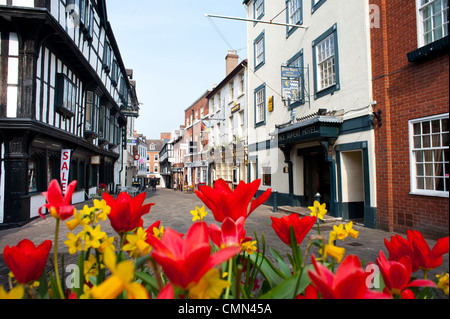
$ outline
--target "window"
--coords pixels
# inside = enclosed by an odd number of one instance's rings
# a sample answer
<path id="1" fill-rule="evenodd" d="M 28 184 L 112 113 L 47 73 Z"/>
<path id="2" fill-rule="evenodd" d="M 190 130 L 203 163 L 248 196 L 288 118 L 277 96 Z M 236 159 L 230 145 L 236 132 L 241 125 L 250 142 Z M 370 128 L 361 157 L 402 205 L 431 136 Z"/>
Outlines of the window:
<path id="1" fill-rule="evenodd" d="M 265 85 L 263 85 L 255 89 L 255 127 L 265 124 Z"/>
<path id="2" fill-rule="evenodd" d="M 256 0 L 254 4 L 254 19 L 261 19 L 264 14 L 264 0 Z"/>
<path id="3" fill-rule="evenodd" d="M 299 24 L 299 25 L 303 23 L 302 20 L 302 0 L 287 0 L 286 5 L 286 13 L 287 23 L 295 25 Z M 287 34 L 288 36 L 298 28 L 292 27 L 287 27 Z"/>
<path id="4" fill-rule="evenodd" d="M 268 167 L 262 167 L 262 181 L 264 186 L 271 186 L 271 168 L 270 166 Z"/>
<path id="5" fill-rule="evenodd" d="M 97 132 L 98 130 L 97 126 L 98 122 L 98 119 L 97 121 L 99 110 L 98 112 L 99 104 L 99 99 L 95 93 L 91 91 L 87 91 L 86 94 L 85 113 L 86 111 L 85 118 L 85 130 L 91 132 Z"/>
<path id="6" fill-rule="evenodd" d="M 241 74 L 240 75 L 240 82 L 239 89 L 240 87 L 239 92 L 240 94 L 244 94 L 245 92 L 245 74 L 243 73 Z"/>
<path id="7" fill-rule="evenodd" d="M 317 98 L 332 93 L 340 88 L 339 79 L 338 51 L 337 40 L 337 29 L 335 25 L 313 42 L 314 77 L 315 79 L 314 85 L 315 89 L 315 98 Z"/>
<path id="8" fill-rule="evenodd" d="M 254 44 L 254 50 L 255 68 L 254 66 L 255 71 L 261 67 L 265 62 L 265 39 L 264 32 L 263 32 L 255 39 Z"/>
<path id="9" fill-rule="evenodd" d="M 37 173 L 38 161 L 36 157 L 31 157 L 28 164 L 28 190 L 29 192 L 33 192 L 38 191 L 37 184 L 37 176 L 36 178 Z"/>
<path id="10" fill-rule="evenodd" d="M 158 154 L 154 154 L 154 161 L 158 161 Z"/>
<path id="11" fill-rule="evenodd" d="M 311 0 L 312 2 L 312 13 L 313 13 L 327 0 Z"/>
<path id="12" fill-rule="evenodd" d="M 119 67 L 117 61 L 114 59 L 112 67 L 111 80 L 111 84 L 112 82 L 113 86 L 117 86 L 118 82 L 118 75 Z"/>
<path id="13" fill-rule="evenodd" d="M 103 63 L 102 65 L 104 70 L 108 73 L 110 72 L 111 64 L 111 57 L 112 57 L 111 53 L 111 49 L 110 45 L 108 41 L 105 41 L 104 51 L 103 58 Z"/>
<path id="14" fill-rule="evenodd" d="M 56 111 L 60 113 L 66 117 L 73 117 L 75 114 L 76 104 L 76 100 L 77 88 L 74 83 L 67 78 L 64 74 L 56 74 L 56 88 L 55 107 Z"/>
<path id="15" fill-rule="evenodd" d="M 410 149 L 411 181 L 411 192 L 416 194 L 449 197 L 449 175 L 450 171 L 449 162 L 450 158 L 449 149 L 449 128 L 448 126 L 449 114 L 447 114 L 412 120 L 409 122 L 410 132 Z"/>
<path id="16" fill-rule="evenodd" d="M 416 0 L 417 4 L 418 14 L 417 12 L 418 20 L 419 47 L 424 46 L 440 39 L 448 35 L 448 0 Z"/>
<path id="17" fill-rule="evenodd" d="M 230 103 L 234 98 L 234 81 L 232 81 L 229 84 L 230 101 L 231 99 Z"/>

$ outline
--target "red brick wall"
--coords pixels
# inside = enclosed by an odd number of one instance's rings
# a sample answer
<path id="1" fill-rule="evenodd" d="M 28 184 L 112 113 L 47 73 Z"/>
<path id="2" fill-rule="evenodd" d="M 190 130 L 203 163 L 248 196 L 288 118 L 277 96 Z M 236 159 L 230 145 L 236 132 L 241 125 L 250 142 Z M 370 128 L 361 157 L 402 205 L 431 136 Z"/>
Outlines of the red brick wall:
<path id="1" fill-rule="evenodd" d="M 381 17 L 380 28 L 371 28 L 373 87 L 373 100 L 378 101 L 374 111 L 382 110 L 383 126 L 375 126 L 377 168 L 377 206 L 378 228 L 405 233 L 407 229 L 419 230 L 429 237 L 449 236 L 449 199 L 429 196 L 410 195 L 409 129 L 408 120 L 449 112 L 449 52 L 419 63 L 409 63 L 406 54 L 418 48 L 415 1 L 393 0 L 385 1 L 373 0 L 369 3 L 379 6 Z"/>

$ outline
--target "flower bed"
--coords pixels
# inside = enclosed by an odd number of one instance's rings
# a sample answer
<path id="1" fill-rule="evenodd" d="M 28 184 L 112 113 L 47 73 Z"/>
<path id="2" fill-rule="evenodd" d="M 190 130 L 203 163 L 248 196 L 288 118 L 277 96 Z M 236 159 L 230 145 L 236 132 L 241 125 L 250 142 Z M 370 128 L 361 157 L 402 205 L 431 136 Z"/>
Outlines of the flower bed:
<path id="1" fill-rule="evenodd" d="M 397 235 L 385 240 L 388 257 L 380 250 L 378 258 L 363 265 L 357 255 L 345 255 L 345 249 L 338 244 L 349 236 L 357 240 L 359 234 L 350 223 L 333 225 L 333 229 L 327 236 L 320 233 L 321 221 L 327 212 L 325 205 L 315 202 L 311 208 L 311 216 L 300 217 L 297 213 L 267 220 L 279 238 L 291 251 L 284 257 L 266 244 L 264 234 L 246 234 L 246 222 L 252 212 L 270 197 L 270 189 L 254 200 L 261 181 L 257 180 L 248 184 L 241 182 L 233 192 L 225 181 L 219 180 L 214 187 L 202 186 L 196 193 L 213 215 L 216 223 L 207 224 L 204 220 L 207 213 L 205 207 L 192 209 L 192 225 L 184 235 L 155 221 L 152 225 L 144 226 L 142 217 L 150 212 L 153 203 L 144 204 L 145 193 L 132 197 L 126 193 L 120 193 L 115 199 L 107 193 L 103 193 L 103 200 L 94 200 L 93 207 L 86 206 L 78 212 L 70 203 L 76 182 L 70 184 L 64 197 L 57 181 L 52 181 L 47 192 L 43 193 L 48 201 L 38 212 L 45 219 L 42 208 L 46 208 L 55 222 L 55 241 L 47 240 L 37 245 L 25 238 L 15 246 L 6 246 L 3 253 L 5 262 L 11 271 L 9 288 L 0 287 L 0 299 L 182 299 L 320 299 L 433 298 L 441 288 L 448 296 L 448 272 L 434 278 L 428 278 L 428 272 L 442 265 L 442 256 L 449 252 L 449 237 L 439 239 L 433 248 L 429 247 L 422 234 L 416 231 L 408 231 L 406 238 Z M 69 253 L 77 257 L 76 271 L 64 281 L 60 279 L 61 265 L 57 257 L 58 249 L 68 249 Z M 374 285 L 372 273 L 365 271 L 369 267 L 377 267 L 381 275 L 380 285 Z M 60 227 L 68 227 L 69 231 L 63 247 L 57 240 Z M 117 235 L 111 237 L 102 231 L 102 223 L 110 223 Z M 49 257 L 56 272 L 47 272 L 45 268 Z M 316 236 L 307 235 L 316 224 L 318 231 Z M 424 279 L 416 279 L 413 274 L 422 270 Z M 300 244 L 306 241 L 306 249 L 301 251 Z M 54 257 L 49 254 L 53 245 Z"/>

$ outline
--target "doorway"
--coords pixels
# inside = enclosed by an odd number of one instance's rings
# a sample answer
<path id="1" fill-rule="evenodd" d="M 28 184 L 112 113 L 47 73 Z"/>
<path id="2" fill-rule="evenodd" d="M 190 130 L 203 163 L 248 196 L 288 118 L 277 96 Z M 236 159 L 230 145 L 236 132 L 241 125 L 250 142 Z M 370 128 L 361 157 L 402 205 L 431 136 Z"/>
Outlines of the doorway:
<path id="1" fill-rule="evenodd" d="M 320 200 L 321 204 L 325 203 L 327 210 L 330 210 L 331 193 L 330 174 L 330 163 L 325 160 L 324 150 L 318 149 L 304 155 L 304 188 L 305 204 L 308 206 L 312 206 L 315 200 L 315 196 L 318 192 L 321 195 Z"/>

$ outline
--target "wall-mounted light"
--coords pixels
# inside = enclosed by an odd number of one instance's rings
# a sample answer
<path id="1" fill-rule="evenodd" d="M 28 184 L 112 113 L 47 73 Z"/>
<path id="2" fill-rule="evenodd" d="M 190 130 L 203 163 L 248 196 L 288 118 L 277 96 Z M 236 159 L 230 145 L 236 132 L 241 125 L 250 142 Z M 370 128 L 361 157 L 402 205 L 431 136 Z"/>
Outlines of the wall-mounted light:
<path id="1" fill-rule="evenodd" d="M 378 122 L 378 126 L 381 127 L 382 125 L 382 116 L 381 118 L 382 111 L 380 110 L 377 111 L 379 112 L 373 112 L 374 117 L 376 118 Z"/>

